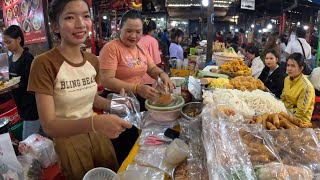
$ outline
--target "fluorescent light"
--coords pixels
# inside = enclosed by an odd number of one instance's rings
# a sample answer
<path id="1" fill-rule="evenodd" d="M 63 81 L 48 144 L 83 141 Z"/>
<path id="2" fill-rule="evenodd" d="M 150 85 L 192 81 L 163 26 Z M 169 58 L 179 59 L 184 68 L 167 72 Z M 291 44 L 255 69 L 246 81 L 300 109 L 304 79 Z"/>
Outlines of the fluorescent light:
<path id="1" fill-rule="evenodd" d="M 103 16 L 103 19 L 106 20 L 107 18 L 107 16 Z"/>
<path id="2" fill-rule="evenodd" d="M 164 20 L 164 18 L 159 19 L 163 22 Z"/>
<path id="3" fill-rule="evenodd" d="M 264 27 L 262 31 L 264 32 L 267 32 L 267 29 L 265 28 Z"/>
<path id="4" fill-rule="evenodd" d="M 209 0 L 202 0 L 202 5 L 206 7 L 208 6 L 209 2 Z"/>
<path id="5" fill-rule="evenodd" d="M 176 21 L 172 21 L 171 24 L 171 26 L 176 26 L 177 22 Z"/>
<path id="6" fill-rule="evenodd" d="M 252 23 L 251 28 L 254 28 L 254 24 L 253 25 Z"/>
<path id="7" fill-rule="evenodd" d="M 270 24 L 268 24 L 267 27 L 267 29 L 272 29 L 272 25 Z"/>
<path id="8" fill-rule="evenodd" d="M 261 29 L 257 31 L 260 33 L 263 31 Z"/>
<path id="9" fill-rule="evenodd" d="M 239 32 L 239 29 L 237 28 L 236 27 L 235 32 Z"/>
<path id="10" fill-rule="evenodd" d="M 304 28 L 304 30 L 308 30 L 309 28 L 310 27 L 306 25 L 302 28 Z"/>

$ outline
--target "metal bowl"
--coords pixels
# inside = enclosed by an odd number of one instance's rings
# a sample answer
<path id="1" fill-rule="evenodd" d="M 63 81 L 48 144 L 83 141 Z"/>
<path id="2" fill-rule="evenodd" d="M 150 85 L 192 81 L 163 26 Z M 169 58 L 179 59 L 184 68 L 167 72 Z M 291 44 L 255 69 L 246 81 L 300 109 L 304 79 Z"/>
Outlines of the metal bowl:
<path id="1" fill-rule="evenodd" d="M 181 111 L 181 115 L 184 119 L 189 120 L 191 120 L 201 114 L 203 107 L 203 106 L 202 102 L 191 102 L 186 104 L 182 107 Z"/>
<path id="2" fill-rule="evenodd" d="M 10 119 L 7 117 L 3 117 L 5 118 L 0 118 L 0 134 L 7 133 L 9 129 L 9 125 Z"/>

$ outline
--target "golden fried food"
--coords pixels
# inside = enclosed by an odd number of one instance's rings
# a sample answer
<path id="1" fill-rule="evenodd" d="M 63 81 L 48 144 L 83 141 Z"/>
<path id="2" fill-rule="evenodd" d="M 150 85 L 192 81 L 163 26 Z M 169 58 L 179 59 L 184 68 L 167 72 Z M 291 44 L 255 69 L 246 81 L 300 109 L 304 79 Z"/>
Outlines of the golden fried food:
<path id="1" fill-rule="evenodd" d="M 235 73 L 241 75 L 241 74 L 243 75 L 247 75 L 251 74 L 251 69 L 245 64 L 243 59 L 238 59 L 227 63 L 220 66 L 220 69 L 225 72 Z"/>
<path id="2" fill-rule="evenodd" d="M 265 88 L 265 87 L 263 83 L 260 79 L 256 79 L 250 76 L 239 76 L 232 79 L 229 82 L 231 86 L 226 86 L 229 87 L 228 89 L 232 89 L 230 87 L 232 86 L 234 90 L 235 89 L 241 90 L 243 91 L 247 90 L 248 91 L 252 91 L 258 89 L 264 90 Z"/>

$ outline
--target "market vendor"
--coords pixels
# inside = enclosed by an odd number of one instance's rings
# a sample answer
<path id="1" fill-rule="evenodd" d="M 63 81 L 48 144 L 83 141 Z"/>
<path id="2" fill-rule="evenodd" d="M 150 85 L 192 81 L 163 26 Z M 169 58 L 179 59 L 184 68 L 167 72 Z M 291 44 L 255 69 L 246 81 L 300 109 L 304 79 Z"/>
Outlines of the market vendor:
<path id="1" fill-rule="evenodd" d="M 259 53 L 259 49 L 257 47 L 253 46 L 249 46 L 247 49 L 247 56 L 248 58 L 251 62 L 251 67 L 252 71 L 251 75 L 255 78 L 258 78 L 260 75 L 262 71 L 265 66 L 263 62 L 260 57 Z"/>
<path id="2" fill-rule="evenodd" d="M 174 87 L 167 74 L 155 65 L 147 50 L 139 43 L 138 43 L 142 36 L 143 28 L 143 19 L 139 11 L 131 10 L 125 13 L 122 17 L 120 25 L 120 38 L 112 41 L 108 43 L 101 49 L 99 57 L 102 82 L 103 86 L 109 90 L 103 93 L 105 97 L 110 91 L 115 92 L 119 92 L 122 87 L 128 92 L 132 92 L 137 95 L 137 97 L 140 103 L 140 110 L 142 111 L 146 110 L 144 106 L 145 99 L 153 99 L 157 97 L 158 91 L 152 87 L 144 84 L 143 77 L 146 72 L 151 77 L 155 79 L 159 76 L 167 86 L 172 91 Z M 128 130 L 117 139 L 113 141 L 119 162 L 121 162 L 125 159 L 135 142 L 138 136 L 137 128 L 133 127 L 132 129 Z"/>
<path id="3" fill-rule="evenodd" d="M 68 179 L 82 179 L 86 172 L 96 167 L 106 167 L 115 171 L 119 168 L 113 146 L 109 138 L 117 138 L 125 129 L 130 128 L 132 125 L 115 115 L 93 115 L 93 107 L 100 109 L 108 109 L 109 102 L 105 99 L 99 96 L 97 92 L 97 84 L 99 81 L 99 62 L 96 56 L 85 52 L 80 51 L 81 44 L 86 40 L 91 29 L 92 23 L 90 15 L 90 9 L 87 0 L 76 0 L 70 1 L 52 0 L 50 4 L 48 12 L 52 30 L 57 37 L 61 40 L 59 45 L 51 50 L 36 57 L 32 64 L 28 86 L 28 90 L 35 93 L 36 101 L 42 127 L 48 136 L 53 137 L 55 150 L 59 158 L 61 168 L 64 176 Z"/>
<path id="4" fill-rule="evenodd" d="M 170 37 L 171 39 L 171 43 L 169 48 L 170 58 L 171 59 L 175 58 L 179 59 L 183 61 L 184 59 L 184 54 L 182 46 L 179 44 L 182 42 L 184 33 L 183 32 L 182 30 L 178 29 L 173 29 L 172 28 Z"/>
<path id="5" fill-rule="evenodd" d="M 305 59 L 303 55 L 299 53 L 293 53 L 288 57 L 287 62 L 287 68 L 288 77 L 285 78 L 284 84 L 284 88 L 281 96 L 281 100 L 290 111 L 297 117 L 304 121 L 310 121 L 313 113 L 315 98 L 315 92 L 314 88 L 311 83 L 308 79 L 302 72 L 305 65 Z"/>
<path id="6" fill-rule="evenodd" d="M 269 90 L 279 98 L 282 92 L 284 84 L 284 80 L 287 75 L 285 71 L 281 68 L 279 68 L 281 61 L 279 53 L 274 49 L 270 49 L 265 51 L 266 55 L 265 59 L 265 63 L 266 65 L 263 70 L 259 77 L 259 78 Z"/>
<path id="7" fill-rule="evenodd" d="M 18 111 L 19 115 L 23 121 L 22 140 L 26 139 L 29 135 L 34 134 L 38 134 L 42 133 L 39 119 L 37 110 L 35 96 L 27 91 L 28 82 L 30 69 L 32 62 L 34 59 L 33 55 L 30 53 L 27 47 L 24 47 L 24 36 L 22 31 L 20 27 L 16 25 L 10 25 L 3 33 L 3 41 L 7 49 L 13 54 L 9 56 L 9 75 L 10 79 L 16 77 L 20 77 L 20 81 L 16 88 L 12 89 L 12 95 L 15 101 Z"/>

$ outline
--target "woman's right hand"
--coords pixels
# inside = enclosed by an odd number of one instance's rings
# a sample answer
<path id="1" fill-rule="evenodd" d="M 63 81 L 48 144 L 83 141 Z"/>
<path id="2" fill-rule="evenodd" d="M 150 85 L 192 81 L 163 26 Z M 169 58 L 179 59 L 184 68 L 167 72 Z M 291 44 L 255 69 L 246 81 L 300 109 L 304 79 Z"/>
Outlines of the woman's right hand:
<path id="1" fill-rule="evenodd" d="M 154 88 L 147 85 L 140 84 L 137 86 L 137 90 L 136 91 L 139 96 L 144 98 L 145 99 L 151 99 L 151 100 L 155 99 L 158 95 L 158 91 Z"/>
<path id="2" fill-rule="evenodd" d="M 130 123 L 120 118 L 119 116 L 111 114 L 105 115 L 107 114 L 102 114 L 94 117 L 93 122 L 94 120 L 93 124 L 96 131 L 107 136 L 108 138 L 113 139 L 117 138 L 123 132 L 127 129 L 131 128 L 133 126 Z"/>

